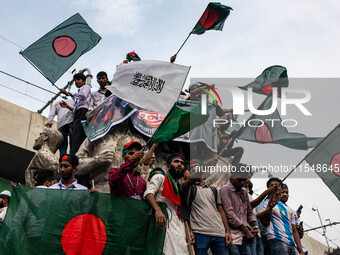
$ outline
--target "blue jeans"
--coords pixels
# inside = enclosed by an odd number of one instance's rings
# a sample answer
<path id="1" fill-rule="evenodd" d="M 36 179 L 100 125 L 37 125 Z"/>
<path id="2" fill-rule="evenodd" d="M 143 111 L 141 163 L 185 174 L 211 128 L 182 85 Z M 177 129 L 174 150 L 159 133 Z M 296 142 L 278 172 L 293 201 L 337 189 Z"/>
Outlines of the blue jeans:
<path id="1" fill-rule="evenodd" d="M 298 251 L 295 246 L 287 244 L 277 239 L 269 239 L 271 240 L 267 240 L 269 254 L 282 255 L 299 255 Z"/>
<path id="2" fill-rule="evenodd" d="M 256 252 L 256 236 L 249 242 L 249 246 L 251 253 L 251 255 L 257 255 Z"/>
<path id="3" fill-rule="evenodd" d="M 58 129 L 62 134 L 64 139 L 62 144 L 60 148 L 59 147 L 60 152 L 60 156 L 62 156 L 65 154 L 67 154 L 68 140 L 68 136 L 70 140 L 70 154 L 73 154 L 72 143 L 72 123 L 70 123 L 63 126 Z"/>
<path id="4" fill-rule="evenodd" d="M 230 255 L 251 255 L 251 252 L 249 243 L 244 240 L 243 239 L 242 245 L 237 245 L 233 244 L 229 247 L 229 251 Z"/>
<path id="5" fill-rule="evenodd" d="M 262 239 L 258 236 L 255 237 L 256 241 L 256 255 L 264 255 L 264 248 L 263 246 Z"/>
<path id="6" fill-rule="evenodd" d="M 195 238 L 194 248 L 195 250 L 195 255 L 207 255 L 208 253 L 209 248 L 210 248 L 213 254 L 216 255 L 228 255 L 228 249 L 226 246 L 226 242 L 225 237 L 216 237 L 198 234 L 194 232 Z"/>

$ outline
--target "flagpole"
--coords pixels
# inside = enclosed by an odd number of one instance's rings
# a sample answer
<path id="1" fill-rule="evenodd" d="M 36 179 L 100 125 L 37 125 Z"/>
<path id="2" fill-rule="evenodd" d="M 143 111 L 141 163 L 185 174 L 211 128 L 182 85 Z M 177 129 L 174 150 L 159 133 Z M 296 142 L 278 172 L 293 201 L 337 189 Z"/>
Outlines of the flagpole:
<path id="1" fill-rule="evenodd" d="M 309 154 L 309 153 L 294 167 L 286 176 L 285 178 L 284 176 L 284 180 L 283 178 L 279 184 L 281 184 L 295 171 L 298 166 L 299 168 L 299 166 L 305 159 Z"/>
<path id="2" fill-rule="evenodd" d="M 143 146 L 141 150 L 144 151 L 145 151 L 147 146 L 148 146 L 150 142 L 153 138 L 158 132 L 160 128 L 163 124 L 163 122 L 164 124 L 166 119 L 167 121 L 167 119 L 169 115 L 169 114 L 175 106 L 178 103 L 176 102 L 167 114 L 166 116 L 161 123 L 157 128 L 155 132 L 153 134 L 149 139 L 145 145 Z"/>
<path id="3" fill-rule="evenodd" d="M 173 106 L 167 114 L 166 116 L 153 134 L 148 141 L 144 147 L 143 145 L 142 151 L 144 151 L 149 144 L 151 140 L 156 134 L 162 125 L 168 117 L 169 114 L 176 105 L 179 99 L 180 95 L 181 94 L 179 94 L 176 102 L 175 102 Z M 188 76 L 188 74 L 191 68 L 191 66 L 190 66 L 185 78 L 182 85 L 181 91 L 183 90 L 185 83 L 186 80 Z M 190 34 L 189 35 L 190 37 Z"/>
<path id="4" fill-rule="evenodd" d="M 180 51 L 191 35 L 193 33 L 190 32 L 189 34 L 179 49 L 175 55 L 176 57 L 177 55 Z"/>
<path id="5" fill-rule="evenodd" d="M 224 147 L 218 155 L 217 158 L 218 160 L 219 158 L 225 149 L 229 146 L 232 141 L 234 141 L 238 133 L 239 135 L 240 131 L 244 129 L 246 127 L 242 126 L 237 132 L 229 141 Z M 257 109 L 260 109 L 263 105 L 270 95 L 269 94 Z M 248 122 L 248 120 L 250 120 L 254 115 L 253 113 L 247 120 L 246 122 Z"/>
<path id="6" fill-rule="evenodd" d="M 263 106 L 266 101 L 271 95 L 269 94 L 265 99 L 260 105 L 257 109 L 258 110 Z M 239 134 L 241 130 L 243 130 L 245 127 L 245 125 L 243 126 L 239 129 L 235 135 L 236 138 L 237 134 Z M 254 113 L 247 119 L 246 123 L 255 115 Z"/>
<path id="7" fill-rule="evenodd" d="M 316 150 L 321 143 L 330 135 L 338 128 L 340 127 L 340 122 L 336 127 L 323 138 L 318 144 L 318 145 L 315 146 L 313 150 L 312 150 L 307 154 L 306 155 L 298 164 L 294 167 L 280 183 L 284 183 L 282 182 L 287 179 L 300 164 L 315 150 Z"/>
<path id="8" fill-rule="evenodd" d="M 231 143 L 234 139 L 234 137 L 232 137 L 224 147 L 218 155 L 217 158 L 218 160 L 224 151 Z"/>
<path id="9" fill-rule="evenodd" d="M 21 54 L 34 68 L 42 75 L 50 82 L 51 82 L 52 86 L 55 86 L 59 91 L 59 88 L 51 81 L 34 65 L 27 57 L 26 59 L 26 56 L 22 54 L 22 51 L 20 51 L 19 54 Z"/>

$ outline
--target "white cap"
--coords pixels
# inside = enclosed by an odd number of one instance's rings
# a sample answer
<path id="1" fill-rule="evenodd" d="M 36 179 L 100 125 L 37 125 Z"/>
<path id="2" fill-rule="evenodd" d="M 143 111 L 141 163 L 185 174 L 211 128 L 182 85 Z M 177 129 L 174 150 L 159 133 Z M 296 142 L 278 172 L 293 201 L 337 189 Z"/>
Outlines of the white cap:
<path id="1" fill-rule="evenodd" d="M 5 190 L 0 193 L 0 198 L 5 198 L 8 197 L 6 196 L 11 197 L 11 192 L 7 190 Z"/>

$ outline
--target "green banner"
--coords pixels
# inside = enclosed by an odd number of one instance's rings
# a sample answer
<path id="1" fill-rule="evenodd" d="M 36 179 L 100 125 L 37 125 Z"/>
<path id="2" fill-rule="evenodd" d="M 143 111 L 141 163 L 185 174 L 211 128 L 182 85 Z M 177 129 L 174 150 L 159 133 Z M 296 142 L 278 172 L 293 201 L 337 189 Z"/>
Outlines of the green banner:
<path id="1" fill-rule="evenodd" d="M 165 228 L 156 228 L 154 212 L 146 201 L 137 200 L 127 197 L 120 197 L 102 193 L 90 193 L 85 190 L 61 190 L 15 187 L 13 191 L 9 207 L 0 234 L 0 254 L 8 255 L 15 254 L 84 254 L 88 255 L 101 254 L 107 254 L 124 255 L 128 254 L 141 255 L 158 255 L 162 253 L 165 234 Z M 160 207 L 167 217 L 165 203 L 159 203 Z"/>

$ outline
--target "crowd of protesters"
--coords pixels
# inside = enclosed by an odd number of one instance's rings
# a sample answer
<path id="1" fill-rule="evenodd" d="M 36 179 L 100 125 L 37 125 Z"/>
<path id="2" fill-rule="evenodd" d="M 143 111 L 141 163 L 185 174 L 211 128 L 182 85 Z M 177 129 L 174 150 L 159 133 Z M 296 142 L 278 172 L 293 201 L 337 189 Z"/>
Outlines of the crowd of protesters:
<path id="1" fill-rule="evenodd" d="M 216 157 L 201 163 L 200 159 L 193 159 L 189 162 L 179 153 L 170 154 L 166 162 L 167 169 L 157 168 L 150 172 L 146 180 L 141 177 L 136 167 L 144 156 L 141 143 L 133 141 L 126 143 L 122 149 L 122 155 L 124 162 L 120 167 L 112 168 L 109 172 L 110 193 L 118 195 L 140 200 L 144 200 L 154 209 L 156 225 L 161 228 L 166 227 L 163 254 L 167 255 L 180 254 L 192 254 L 192 247 L 196 255 L 212 253 L 213 254 L 250 255 L 273 254 L 277 255 L 284 254 L 307 254 L 300 241 L 303 236 L 303 229 L 299 223 L 297 213 L 287 205 L 289 194 L 288 186 L 276 178 L 270 178 L 267 182 L 267 189 L 255 199 L 251 198 L 252 192 L 251 173 L 240 171 L 240 162 L 243 152 L 243 148 L 232 148 L 232 134 L 228 134 L 221 128 L 219 137 L 223 142 L 219 151 L 225 150 L 223 156 L 232 158 L 231 162 L 235 169 L 231 174 L 228 182 L 219 189 L 208 185 L 205 181 L 205 177 L 193 171 L 196 166 L 214 166 L 217 162 Z M 36 188 L 64 189 L 73 190 L 88 190 L 75 179 L 79 159 L 75 155 L 86 136 L 82 127 L 81 122 L 87 113 L 92 110 L 105 100 L 107 94 L 105 87 L 108 83 L 107 73 L 103 72 L 98 72 L 97 79 L 100 89 L 92 93 L 89 85 L 85 84 L 86 77 L 79 73 L 74 75 L 75 84 L 79 88 L 78 92 L 73 94 L 61 89 L 61 92 L 75 100 L 64 100 L 56 103 L 52 108 L 46 126 L 50 128 L 54 117 L 58 116 L 58 130 L 64 135 L 64 142 L 60 148 L 59 171 L 59 181 L 51 171 L 39 171 L 34 174 Z M 0 193 L 0 224 L 2 224 L 11 196 L 10 191 L 6 190 Z M 158 204 L 159 200 L 167 204 L 167 218 Z M 67 155 L 68 139 L 70 143 L 70 153 Z"/>

